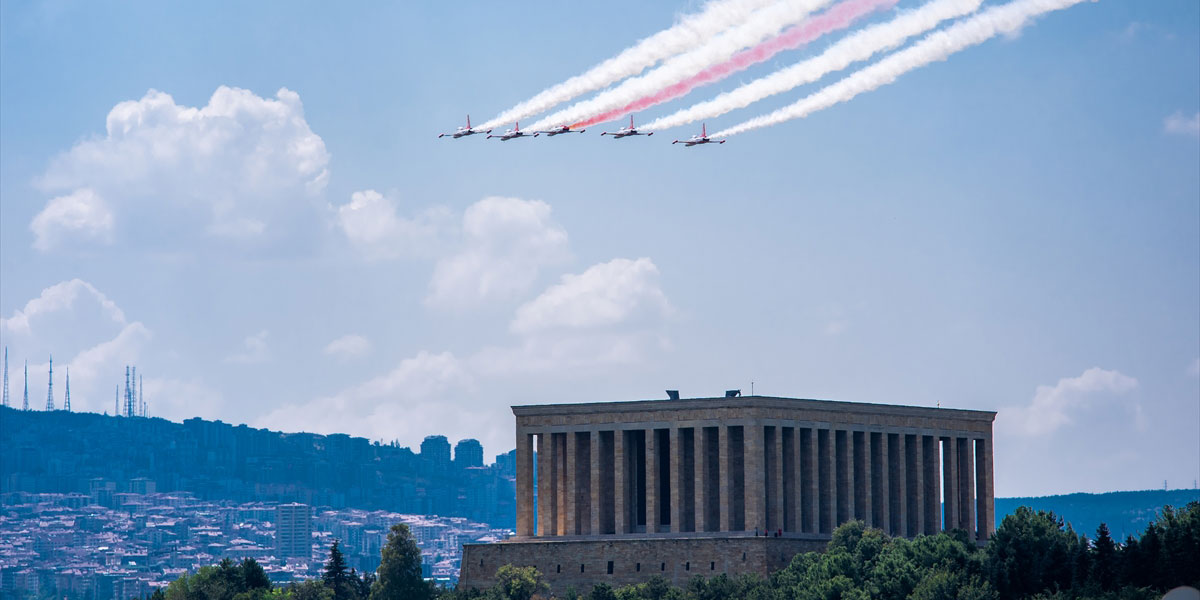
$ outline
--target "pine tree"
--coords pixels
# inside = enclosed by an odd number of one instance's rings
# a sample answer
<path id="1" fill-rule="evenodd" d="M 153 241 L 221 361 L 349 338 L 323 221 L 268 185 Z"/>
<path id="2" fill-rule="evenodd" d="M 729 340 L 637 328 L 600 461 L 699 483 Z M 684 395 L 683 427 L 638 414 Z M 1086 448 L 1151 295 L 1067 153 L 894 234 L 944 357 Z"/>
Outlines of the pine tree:
<path id="1" fill-rule="evenodd" d="M 1097 537 L 1093 544 L 1092 581 L 1104 591 L 1111 591 L 1116 588 L 1117 578 L 1117 546 L 1112 538 L 1108 526 L 1102 522 L 1097 529 Z"/>
<path id="2" fill-rule="evenodd" d="M 345 559 L 339 547 L 339 540 L 335 539 L 330 548 L 329 558 L 326 563 L 322 577 L 323 583 L 333 592 L 335 600 L 355 600 L 354 589 L 351 583 Z"/>
<path id="3" fill-rule="evenodd" d="M 377 570 L 377 578 L 371 588 L 370 600 L 430 600 L 435 597 L 433 587 L 422 578 L 421 563 L 421 552 L 405 523 L 397 523 L 390 530 L 387 542 L 381 552 L 381 563 Z"/>

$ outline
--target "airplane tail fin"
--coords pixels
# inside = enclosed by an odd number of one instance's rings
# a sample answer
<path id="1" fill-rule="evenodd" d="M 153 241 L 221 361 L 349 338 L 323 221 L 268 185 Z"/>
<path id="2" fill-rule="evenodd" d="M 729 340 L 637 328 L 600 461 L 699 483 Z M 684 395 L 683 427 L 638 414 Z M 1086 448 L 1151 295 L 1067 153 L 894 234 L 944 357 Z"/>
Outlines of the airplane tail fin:
<path id="1" fill-rule="evenodd" d="M 634 128 L 634 123 L 633 116 L 631 113 L 630 118 L 630 127 L 631 129 Z"/>
<path id="2" fill-rule="evenodd" d="M 707 137 L 706 130 L 706 124 L 704 123 L 702 123 L 702 137 Z"/>
<path id="3" fill-rule="evenodd" d="M 469 113 L 467 116 L 467 128 L 470 129 L 471 129 L 471 123 Z"/>

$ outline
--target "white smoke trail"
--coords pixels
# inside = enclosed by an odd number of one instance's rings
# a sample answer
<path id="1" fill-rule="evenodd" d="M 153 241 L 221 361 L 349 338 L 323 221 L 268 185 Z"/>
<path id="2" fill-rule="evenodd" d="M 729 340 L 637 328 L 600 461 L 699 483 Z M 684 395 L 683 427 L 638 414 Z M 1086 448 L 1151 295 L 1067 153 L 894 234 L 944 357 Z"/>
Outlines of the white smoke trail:
<path id="1" fill-rule="evenodd" d="M 476 128 L 488 129 L 507 124 L 544 112 L 557 105 L 630 76 L 636 75 L 661 60 L 696 47 L 722 31 L 745 21 L 756 10 L 780 0 L 710 0 L 699 12 L 685 17 L 675 25 L 646 38 L 612 58 L 608 59 L 585 72 L 553 86 L 505 111 Z"/>
<path id="2" fill-rule="evenodd" d="M 532 128 L 539 129 L 574 123 L 605 111 L 618 108 L 701 71 L 708 66 L 727 60 L 737 52 L 778 34 L 785 28 L 806 18 L 812 12 L 829 3 L 833 0 L 788 0 L 762 9 L 754 13 L 743 23 L 725 31 L 703 45 L 668 59 L 660 66 L 644 75 L 627 80 L 616 87 L 538 121 Z"/>
<path id="3" fill-rule="evenodd" d="M 1045 13 L 1067 8 L 1086 0 L 1016 0 L 1009 3 L 991 8 L 971 18 L 929 35 L 912 46 L 897 52 L 791 105 L 726 129 L 710 136 L 714 138 L 723 138 L 807 116 L 812 113 L 851 99 L 859 94 L 873 90 L 893 82 L 902 74 L 940 60 L 966 48 L 982 43 L 999 34 L 1016 32 L 1033 18 Z"/>
<path id="4" fill-rule="evenodd" d="M 917 9 L 906 12 L 889 22 L 871 26 L 840 40 L 821 54 L 719 95 L 711 100 L 702 102 L 651 122 L 642 128 L 649 130 L 661 130 L 721 115 L 736 109 L 740 109 L 760 100 L 818 80 L 826 74 L 844 69 L 853 63 L 867 59 L 879 52 L 896 47 L 912 36 L 927 32 L 946 20 L 969 14 L 978 9 L 983 0 L 934 0 Z"/>

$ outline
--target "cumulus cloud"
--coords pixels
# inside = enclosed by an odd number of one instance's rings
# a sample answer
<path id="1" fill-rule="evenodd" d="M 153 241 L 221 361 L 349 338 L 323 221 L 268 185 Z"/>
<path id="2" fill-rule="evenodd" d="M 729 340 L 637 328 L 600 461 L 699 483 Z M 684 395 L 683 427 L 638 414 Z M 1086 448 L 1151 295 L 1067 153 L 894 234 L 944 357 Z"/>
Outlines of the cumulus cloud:
<path id="1" fill-rule="evenodd" d="M 254 334 L 246 337 L 243 342 L 243 349 L 227 357 L 226 362 L 241 364 L 253 364 L 265 362 L 269 357 L 269 350 L 267 340 L 269 333 L 266 329 Z"/>
<path id="2" fill-rule="evenodd" d="M 550 206 L 544 202 L 500 197 L 488 197 L 470 206 L 464 213 L 462 221 L 462 246 L 457 252 L 437 261 L 425 304 L 441 308 L 466 308 L 487 302 L 510 300 L 526 292 L 535 282 L 544 268 L 566 262 L 569 258 L 568 238 L 565 230 L 552 219 Z"/>
<path id="3" fill-rule="evenodd" d="M 269 412 L 258 419 L 257 425 L 287 431 L 305 431 L 317 433 L 349 433 L 379 440 L 398 440 L 404 444 L 416 446 L 426 435 L 437 432 L 448 435 L 453 440 L 472 436 L 497 451 L 511 449 L 511 415 L 506 404 L 497 403 L 477 391 L 474 378 L 467 366 L 450 352 L 434 353 L 424 351 L 403 360 L 389 372 L 330 396 L 316 398 L 306 403 L 287 405 Z"/>
<path id="4" fill-rule="evenodd" d="M 1086 411 L 1104 400 L 1123 395 L 1137 388 L 1138 380 L 1116 371 L 1093 367 L 1083 372 L 1080 376 L 1060 379 L 1054 386 L 1039 385 L 1030 404 L 999 411 L 997 428 L 1021 435 L 1038 436 L 1049 434 L 1072 422 L 1077 414 Z M 1141 418 L 1140 426 L 1144 427 L 1145 421 L 1139 405 L 1130 401 L 1130 408 L 1135 419 Z"/>
<path id="5" fill-rule="evenodd" d="M 210 388 L 198 379 L 181 379 L 166 377 L 144 379 L 144 387 L 143 391 L 149 416 L 178 421 L 194 417 L 209 419 L 229 418 L 224 409 L 224 397 L 220 392 Z"/>
<path id="6" fill-rule="evenodd" d="M 1180 110 L 1164 119 L 1164 131 L 1169 134 L 1180 135 L 1195 137 L 1200 137 L 1200 111 L 1188 117 Z"/>
<path id="7" fill-rule="evenodd" d="M 53 198 L 32 220 L 30 227 L 35 236 L 34 247 L 42 252 L 64 245 L 95 243 L 106 244 L 112 242 L 113 214 L 108 206 L 99 195 L 89 188 L 81 188 L 69 194 Z"/>
<path id="8" fill-rule="evenodd" d="M 82 141 L 54 159 L 36 183 L 42 191 L 58 194 L 31 223 L 38 249 L 49 250 L 69 239 L 89 238 L 102 243 L 116 238 L 175 245 L 190 237 L 215 237 L 265 243 L 287 235 L 286 230 L 306 213 L 314 219 L 319 205 L 303 201 L 321 194 L 327 182 L 329 155 L 322 140 L 306 123 L 299 95 L 283 87 L 273 99 L 260 97 L 250 91 L 222 86 L 216 90 L 203 108 L 180 105 L 168 94 L 151 89 L 142 99 L 120 102 L 107 114 L 105 135 Z"/>
<path id="9" fill-rule="evenodd" d="M 551 329 L 568 328 L 594 328 L 624 324 L 643 316 L 657 317 L 670 314 L 671 307 L 659 285 L 657 268 L 649 258 L 629 259 L 618 258 L 591 267 L 581 274 L 565 274 L 559 283 L 550 287 L 537 297 L 519 308 L 510 328 L 517 333 L 528 334 Z"/>
<path id="10" fill-rule="evenodd" d="M 364 190 L 352 194 L 350 202 L 337 207 L 337 222 L 343 233 L 353 246 L 369 259 L 389 259 L 413 256 L 425 256 L 436 252 L 444 243 L 442 239 L 450 228 L 451 213 L 444 207 L 433 207 L 425 210 L 411 219 L 400 216 L 397 202 L 373 190 Z"/>
<path id="11" fill-rule="evenodd" d="M 370 342 L 366 337 L 355 334 L 347 334 L 330 342 L 324 349 L 324 354 L 338 358 L 343 360 L 365 356 L 371 351 L 372 347 Z"/>
<path id="12" fill-rule="evenodd" d="M 84 298 L 94 302 L 110 322 L 123 325 L 127 322 L 124 313 L 115 303 L 91 284 L 77 278 L 58 283 L 43 289 L 39 296 L 26 302 L 22 309 L 16 310 L 10 318 L 0 318 L 0 328 L 11 333 L 28 335 L 32 333 L 31 322 L 39 317 L 54 313 L 73 309 Z"/>
<path id="13" fill-rule="evenodd" d="M 673 309 L 659 283 L 659 270 L 649 258 L 641 258 L 634 260 L 620 258 L 592 266 L 580 274 L 567 274 L 532 300 L 518 308 L 509 329 L 521 338 L 514 347 L 488 347 L 473 358 L 472 364 L 481 371 L 491 373 L 541 371 L 603 367 L 614 364 L 629 364 L 645 358 L 648 352 L 668 349 L 670 344 L 662 330 L 663 323 L 673 314 Z"/>

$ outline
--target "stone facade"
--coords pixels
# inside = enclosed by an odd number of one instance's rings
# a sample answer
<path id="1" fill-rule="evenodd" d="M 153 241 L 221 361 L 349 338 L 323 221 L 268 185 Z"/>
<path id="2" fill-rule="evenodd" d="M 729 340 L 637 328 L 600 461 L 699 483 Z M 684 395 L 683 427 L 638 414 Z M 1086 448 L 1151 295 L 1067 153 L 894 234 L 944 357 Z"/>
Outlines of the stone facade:
<path id="1" fill-rule="evenodd" d="M 993 533 L 992 427 L 994 412 L 754 396 L 512 407 L 516 418 L 517 536 L 498 544 L 465 547 L 460 585 L 485 587 L 500 564 L 537 565 L 559 594 L 569 582 L 583 592 L 599 580 L 617 584 L 644 580 L 655 573 L 617 568 L 624 563 L 661 565 L 676 580 L 680 568 L 691 574 L 693 562 L 710 566 L 709 572 L 767 572 L 786 563 L 771 558 L 772 548 L 790 552 L 822 547 L 838 524 L 857 518 L 898 537 L 931 534 L 944 529 L 963 529 L 982 543 Z M 746 563 L 730 559 L 745 553 Z"/>

